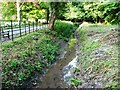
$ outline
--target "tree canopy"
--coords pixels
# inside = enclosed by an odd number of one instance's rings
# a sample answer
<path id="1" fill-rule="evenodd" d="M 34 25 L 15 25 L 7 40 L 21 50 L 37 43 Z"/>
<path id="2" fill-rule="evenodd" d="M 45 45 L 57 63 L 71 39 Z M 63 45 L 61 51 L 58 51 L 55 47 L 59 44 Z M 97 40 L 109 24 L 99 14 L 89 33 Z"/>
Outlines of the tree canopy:
<path id="1" fill-rule="evenodd" d="M 119 13 L 120 7 L 120 2 L 78 2 L 80 3 L 76 2 L 78 3 L 74 2 L 70 2 L 68 3 L 67 3 L 65 12 L 64 12 L 63 16 L 68 20 L 78 21 L 82 21 L 97 22 L 97 23 L 100 22 L 112 23 L 116 23 L 120 22 L 120 11 Z"/>
<path id="2" fill-rule="evenodd" d="M 23 2 L 25 3 L 20 3 L 21 6 L 20 7 L 21 10 L 20 11 L 21 19 L 24 20 L 28 20 L 45 19 L 49 20 L 50 12 L 56 11 L 55 12 L 55 14 L 56 18 L 61 19 L 75 21 L 81 22 L 82 21 L 94 22 L 95 23 L 101 22 L 110 23 L 112 24 L 120 22 L 120 11 L 119 13 L 120 7 L 120 2 L 35 2 Z M 2 12 L 2 16 L 3 20 L 10 19 L 15 19 L 17 18 L 16 11 L 17 13 L 16 3 L 14 2 L 9 2 L 5 3 L 6 2 L 2 3 L 2 8 L 1 6 Z"/>

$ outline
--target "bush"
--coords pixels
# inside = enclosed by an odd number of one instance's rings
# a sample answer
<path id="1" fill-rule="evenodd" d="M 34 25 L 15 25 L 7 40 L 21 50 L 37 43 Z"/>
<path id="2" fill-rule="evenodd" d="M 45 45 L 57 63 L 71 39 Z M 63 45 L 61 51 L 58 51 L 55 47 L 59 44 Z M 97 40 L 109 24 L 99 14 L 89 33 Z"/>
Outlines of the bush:
<path id="1" fill-rule="evenodd" d="M 57 20 L 55 23 L 54 27 L 54 31 L 56 31 L 57 36 L 64 38 L 69 38 L 72 34 L 74 32 L 73 28 L 74 26 L 72 22 L 68 21 L 63 21 Z"/>

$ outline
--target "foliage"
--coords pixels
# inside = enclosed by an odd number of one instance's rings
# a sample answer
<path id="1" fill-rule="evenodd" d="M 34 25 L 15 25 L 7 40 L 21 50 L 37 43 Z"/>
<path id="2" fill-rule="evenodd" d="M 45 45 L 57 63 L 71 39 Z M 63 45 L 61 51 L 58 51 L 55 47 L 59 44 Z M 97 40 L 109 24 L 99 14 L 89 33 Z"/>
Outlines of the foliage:
<path id="1" fill-rule="evenodd" d="M 85 21 L 97 23 L 99 22 L 103 22 L 107 23 L 116 24 L 119 22 L 120 22 L 119 15 L 120 17 L 120 11 L 119 13 L 120 6 L 120 2 L 78 2 L 80 3 L 76 2 L 71 2 L 67 3 L 65 11 L 63 14 L 64 17 L 69 20 L 76 21 Z"/>
<path id="2" fill-rule="evenodd" d="M 103 17 L 106 22 L 112 23 L 115 24 L 113 23 L 118 24 L 116 23 L 120 22 L 120 11 L 119 13 L 120 6 L 120 2 L 110 2 L 106 3 L 103 3 L 99 4 L 97 8 L 99 11 L 98 15 L 100 16 L 98 17 Z"/>
<path id="3" fill-rule="evenodd" d="M 48 2 L 28 2 L 20 3 L 21 11 L 21 19 L 28 20 L 35 20 L 43 18 L 47 18 L 48 21 L 49 17 L 49 13 L 53 14 L 54 11 L 55 13 L 55 20 L 56 18 L 68 20 L 81 22 L 84 21 L 96 23 L 101 22 L 109 23 L 114 24 L 116 24 L 120 22 L 120 11 L 119 13 L 120 7 L 120 2 L 108 2 L 104 1 L 102 2 Z M 3 3 L 2 4 L 2 9 L 1 7 L 2 12 L 3 16 L 2 14 L 4 20 L 7 19 L 16 19 L 17 17 L 16 3 L 14 2 L 5 2 Z M 51 12 L 48 11 L 51 10 Z M 61 7 L 63 8 L 60 8 Z"/>
<path id="4" fill-rule="evenodd" d="M 72 40 L 71 38 L 68 44 L 69 44 L 69 49 L 73 48 L 74 47 L 75 47 L 77 40 L 72 38 Z"/>
<path id="5" fill-rule="evenodd" d="M 59 37 L 68 39 L 72 34 L 74 32 L 73 27 L 74 26 L 72 22 L 66 21 L 59 21 L 59 20 L 55 22 L 54 31 L 56 31 L 57 36 L 59 36 Z"/>
<path id="6" fill-rule="evenodd" d="M 66 5 L 66 7 L 63 13 L 63 17 L 64 16 L 66 20 L 77 21 L 83 21 L 84 19 L 85 14 L 83 5 L 80 1 L 80 3 L 74 2 L 68 2 Z"/>
<path id="7" fill-rule="evenodd" d="M 57 46 L 57 44 L 53 45 L 53 43 L 50 39 L 46 39 L 45 41 L 44 39 L 44 42 L 39 43 L 38 47 L 41 51 L 43 55 L 44 58 L 48 60 L 46 61 L 50 64 L 55 61 L 55 57 L 57 53 L 58 44 Z M 44 47 L 43 48 L 43 46 L 44 46 Z"/>
<path id="8" fill-rule="evenodd" d="M 54 42 L 52 36 L 46 34 L 45 31 L 49 31 L 47 30 L 42 30 L 44 31 L 40 31 L 34 32 L 30 34 L 12 42 L 7 43 L 2 45 L 2 50 L 3 54 L 2 63 L 2 82 L 3 88 L 11 88 L 18 87 L 22 86 L 23 82 L 27 80 L 28 79 L 32 78 L 33 75 L 37 72 L 41 72 L 46 68 L 52 63 L 56 60 L 56 56 L 58 48 L 58 47 L 57 43 Z M 34 37 L 38 38 L 38 40 L 34 40 Z"/>
<path id="9" fill-rule="evenodd" d="M 21 19 L 24 20 L 29 20 L 33 19 L 32 20 L 42 19 L 45 18 L 43 19 L 47 18 L 47 9 L 49 9 L 49 4 L 45 2 L 36 2 L 38 3 L 30 2 L 23 2 L 21 3 L 20 4 L 20 11 Z M 1 7 L 2 11 L 2 14 L 3 20 L 11 20 L 9 19 L 13 20 L 16 20 L 17 18 L 17 9 L 16 2 L 3 2 L 2 5 L 2 9 Z"/>
<path id="10" fill-rule="evenodd" d="M 64 13 L 65 18 L 69 20 L 76 19 L 78 18 L 77 13 L 78 15 L 78 10 L 75 5 L 74 7 L 72 4 L 72 2 L 68 2 L 70 3 L 67 3 L 66 7 L 68 8 L 65 9 L 66 11 L 65 15 Z"/>
<path id="11" fill-rule="evenodd" d="M 118 36 L 115 36 L 115 32 L 111 32 L 111 27 L 117 27 L 114 25 L 110 25 L 94 24 L 90 24 L 83 26 L 82 29 L 79 29 L 80 34 L 80 39 L 82 40 L 80 44 L 80 55 L 79 62 L 80 72 L 78 68 L 78 71 L 79 73 L 83 71 L 84 73 L 84 75 L 77 78 L 77 75 L 76 77 L 79 81 L 79 79 L 85 81 L 83 82 L 89 84 L 88 82 L 92 81 L 91 80 L 91 76 L 93 76 L 92 80 L 95 81 L 99 80 L 96 78 L 101 76 L 103 81 L 101 82 L 103 85 L 102 87 L 107 89 L 111 88 L 115 90 L 117 90 L 119 87 L 118 78 L 119 78 L 117 74 L 118 74 L 118 57 L 115 56 L 118 55 L 118 47 L 116 47 L 116 45 L 117 43 L 112 44 L 112 45 L 108 43 L 113 37 L 108 39 L 108 41 L 101 41 L 101 38 L 107 38 L 106 35 L 111 34 L 116 37 Z M 86 78 L 86 82 L 84 79 L 81 78 Z M 87 79 L 86 77 L 87 75 Z M 77 73 L 77 70 L 76 71 Z"/>
<path id="12" fill-rule="evenodd" d="M 71 78 L 70 80 L 72 85 L 77 86 L 82 83 L 81 81 L 77 79 Z"/>
<path id="13" fill-rule="evenodd" d="M 57 15 L 61 14 L 62 10 L 64 10 L 66 3 L 64 2 L 50 2 L 50 6 L 52 7 L 50 7 L 53 13 L 54 11 L 56 14 Z M 60 8 L 61 7 L 63 8 Z"/>
<path id="14" fill-rule="evenodd" d="M 26 20 L 33 19 L 34 20 L 46 18 L 46 13 L 47 13 L 46 9 L 49 7 L 46 3 L 42 2 L 40 3 L 25 3 L 21 8 L 21 18 L 24 19 L 28 19 Z"/>
<path id="15" fill-rule="evenodd" d="M 51 30 L 53 30 L 55 21 L 57 17 L 58 16 L 59 16 L 61 9 L 59 9 L 59 7 L 63 7 L 64 9 L 65 3 L 61 2 L 50 2 L 50 11 L 51 9 L 50 17 L 49 24 L 48 28 Z"/>
<path id="16" fill-rule="evenodd" d="M 7 2 L 9 3 L 5 2 L 3 4 L 2 2 L 2 7 L 0 7 L 2 11 L 2 18 L 5 20 L 12 20 L 10 19 L 15 20 L 17 16 L 16 13 L 17 12 L 15 3 L 13 2 Z"/>

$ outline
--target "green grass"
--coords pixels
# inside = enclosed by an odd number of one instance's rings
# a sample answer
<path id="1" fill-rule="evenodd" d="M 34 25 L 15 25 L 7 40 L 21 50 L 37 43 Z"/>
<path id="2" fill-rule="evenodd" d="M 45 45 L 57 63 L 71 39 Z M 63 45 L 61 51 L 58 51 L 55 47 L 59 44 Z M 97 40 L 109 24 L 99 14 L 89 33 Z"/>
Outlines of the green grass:
<path id="1" fill-rule="evenodd" d="M 62 26 L 62 23 L 66 25 L 60 30 L 62 30 L 66 28 L 67 31 L 63 31 L 63 33 L 58 33 L 58 28 L 60 27 L 58 24 L 56 29 L 54 28 L 56 30 L 51 30 L 45 29 L 34 32 L 31 33 L 27 35 L 10 42 L 6 43 L 2 45 L 2 82 L 3 88 L 7 88 L 11 89 L 13 87 L 20 87 L 23 83 L 23 82 L 27 81 L 27 80 L 32 78 L 32 76 L 34 76 L 36 72 L 41 73 L 43 72 L 43 70 L 47 69 L 50 65 L 56 61 L 57 53 L 59 49 L 58 41 L 61 37 L 62 35 L 62 39 L 66 38 L 68 39 L 71 37 L 72 33 L 71 31 L 73 28 L 72 24 L 71 24 L 64 22 L 60 21 L 58 22 L 61 23 Z M 67 36 L 65 35 L 70 34 Z"/>
<path id="2" fill-rule="evenodd" d="M 87 36 L 88 33 L 92 31 L 95 32 L 99 32 L 103 36 L 107 33 L 111 32 L 111 28 L 115 28 L 118 26 L 116 25 L 102 25 L 94 24 L 90 24 L 86 26 L 85 26 L 81 29 L 79 31 L 80 35 L 79 37 L 81 38 L 79 38 L 81 42 L 80 45 L 80 55 L 81 53 L 79 60 L 80 64 L 83 69 L 83 71 L 89 70 L 86 73 L 87 77 L 89 78 L 90 73 L 89 73 L 91 70 L 91 74 L 96 75 L 103 76 L 101 77 L 105 78 L 105 81 L 103 81 L 103 87 L 106 88 L 111 88 L 115 89 L 118 88 L 117 74 L 118 72 L 118 57 L 115 55 L 117 55 L 119 50 L 118 51 L 119 47 L 119 41 L 117 46 L 117 43 L 112 45 L 104 46 L 99 40 L 97 41 L 93 41 L 96 39 L 95 36 Z M 105 54 L 103 54 L 101 58 L 97 59 L 95 57 L 96 50 L 98 49 L 102 50 L 107 49 L 108 47 L 108 49 Z M 107 79 L 112 78 L 109 80 L 113 80 L 111 82 Z M 87 69 L 91 67 L 93 69 Z M 105 57 L 105 56 L 110 56 L 106 58 Z M 97 39 L 103 38 L 101 37 Z M 78 81 L 80 78 L 78 79 L 77 77 Z M 99 53 L 98 51 L 97 53 Z"/>
<path id="3" fill-rule="evenodd" d="M 77 86 L 82 83 L 80 80 L 73 78 L 71 78 L 70 81 L 71 81 L 71 85 Z"/>
<path id="4" fill-rule="evenodd" d="M 49 30 L 42 30 L 44 31 L 39 31 L 35 32 L 23 37 L 12 42 L 7 43 L 2 45 L 2 57 L 3 55 L 2 64 L 2 75 L 3 79 L 2 81 L 3 87 L 8 88 L 10 88 L 16 86 L 20 86 L 23 82 L 24 81 L 33 76 L 35 72 L 42 72 L 42 70 L 46 68 L 51 64 L 54 62 L 55 62 L 58 49 L 58 45 L 57 44 L 54 40 L 52 36 L 46 34 L 45 32 Z M 33 37 L 37 38 L 39 40 L 34 40 Z"/>
<path id="5" fill-rule="evenodd" d="M 111 28 L 115 28 L 119 26 L 115 25 L 111 25 L 97 24 L 89 24 L 83 27 L 86 32 L 94 31 L 98 32 L 102 32 L 103 33 L 107 32 L 111 30 Z"/>

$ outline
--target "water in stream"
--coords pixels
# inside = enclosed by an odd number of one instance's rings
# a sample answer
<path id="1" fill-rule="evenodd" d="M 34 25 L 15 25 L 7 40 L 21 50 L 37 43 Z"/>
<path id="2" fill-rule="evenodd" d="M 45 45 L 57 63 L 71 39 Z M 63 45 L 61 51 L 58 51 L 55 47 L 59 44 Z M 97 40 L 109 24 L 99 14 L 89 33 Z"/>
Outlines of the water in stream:
<path id="1" fill-rule="evenodd" d="M 77 63 L 77 58 L 78 56 L 76 54 L 76 46 L 72 49 L 71 50 L 67 50 L 68 45 L 66 43 L 62 43 L 62 45 L 60 45 L 62 49 L 61 49 L 62 51 L 58 58 L 60 58 L 55 62 L 57 63 L 55 63 L 49 67 L 48 71 L 42 76 L 37 75 L 37 78 L 35 78 L 41 81 L 38 83 L 35 82 L 35 86 L 33 86 L 31 87 L 29 83 L 28 86 L 30 88 L 34 88 L 31 90 L 34 90 L 36 88 L 66 88 L 70 87 L 70 83 L 69 79 L 74 76 L 73 72 L 74 68 L 72 67 L 75 67 Z"/>
<path id="2" fill-rule="evenodd" d="M 55 64 L 51 66 L 47 73 L 45 75 L 42 80 L 42 84 L 41 82 L 40 85 L 36 88 L 63 88 L 70 87 L 66 84 L 65 79 L 71 74 L 67 75 L 69 74 L 66 72 L 68 67 L 65 65 L 68 65 L 70 61 L 72 61 L 75 57 L 75 49 L 72 50 L 66 53 L 63 59 L 61 59 L 55 63 Z"/>

